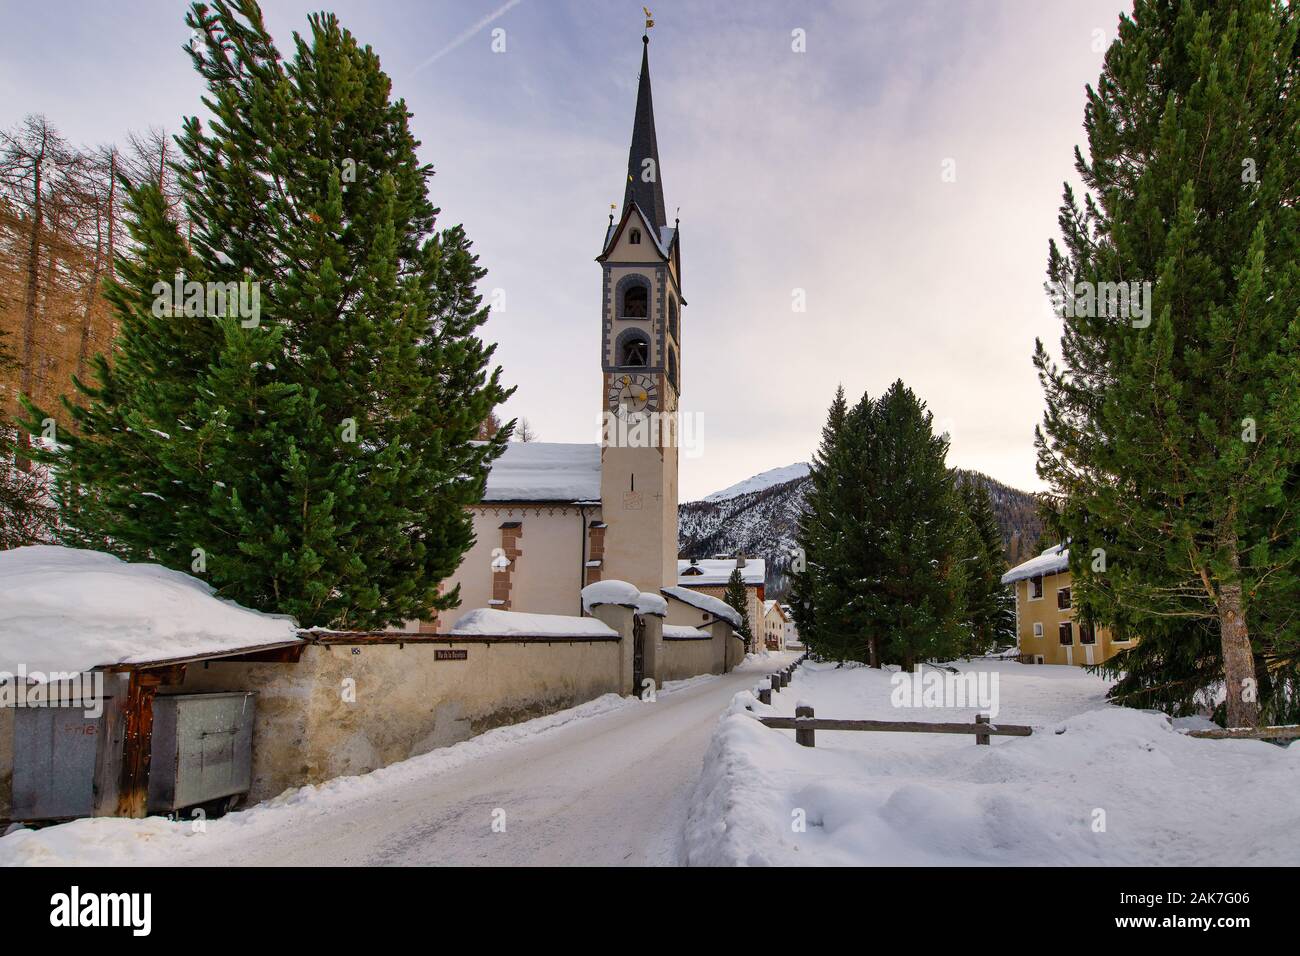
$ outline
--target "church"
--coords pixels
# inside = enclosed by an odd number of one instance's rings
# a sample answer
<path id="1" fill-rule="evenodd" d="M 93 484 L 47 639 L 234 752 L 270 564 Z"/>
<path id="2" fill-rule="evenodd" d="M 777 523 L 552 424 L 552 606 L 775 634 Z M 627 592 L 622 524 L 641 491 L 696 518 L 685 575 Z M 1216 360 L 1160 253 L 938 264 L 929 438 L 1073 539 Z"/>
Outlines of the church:
<path id="1" fill-rule="evenodd" d="M 676 421 L 682 384 L 682 320 L 680 225 L 667 219 L 656 134 L 648 59 L 649 38 L 645 35 L 622 209 L 616 220 L 612 212 L 597 258 L 601 280 L 600 351 L 602 441 L 591 444 L 513 442 L 491 468 L 482 502 L 472 508 L 476 542 L 445 587 L 460 586 L 461 606 L 448 617 L 479 608 L 562 615 L 582 615 L 581 588 L 599 581 L 624 580 L 644 592 L 663 593 L 669 603 L 668 623 L 694 626 L 727 614 L 713 596 L 678 586 L 678 449 Z M 420 630 L 439 630 L 439 622 L 424 622 Z"/>

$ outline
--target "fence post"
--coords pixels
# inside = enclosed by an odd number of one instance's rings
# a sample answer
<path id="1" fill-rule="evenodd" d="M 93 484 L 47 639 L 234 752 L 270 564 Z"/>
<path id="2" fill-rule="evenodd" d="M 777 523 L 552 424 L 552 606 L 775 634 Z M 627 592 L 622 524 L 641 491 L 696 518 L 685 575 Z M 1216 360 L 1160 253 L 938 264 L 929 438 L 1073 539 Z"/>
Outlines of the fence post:
<path id="1" fill-rule="evenodd" d="M 770 687 L 772 692 L 779 692 L 781 689 L 781 684 L 779 675 L 774 674 L 770 676 Z"/>
<path id="2" fill-rule="evenodd" d="M 758 689 L 758 698 L 760 702 L 766 705 L 771 705 L 771 688 L 770 687 L 762 687 Z"/>
<path id="3" fill-rule="evenodd" d="M 810 747 L 815 747 L 815 730 L 810 728 L 806 729 L 801 729 L 797 728 L 795 734 L 796 743 L 803 746 Z M 814 717 L 814 708 L 807 705 L 801 705 L 795 707 L 795 715 L 797 719 L 803 717 L 810 718 Z"/>
<path id="4" fill-rule="evenodd" d="M 991 722 L 989 715 L 978 714 L 975 718 L 975 722 L 977 730 L 976 735 L 976 741 L 977 745 L 990 745 L 990 734 L 979 732 L 978 728 L 982 725 L 987 725 Z"/>

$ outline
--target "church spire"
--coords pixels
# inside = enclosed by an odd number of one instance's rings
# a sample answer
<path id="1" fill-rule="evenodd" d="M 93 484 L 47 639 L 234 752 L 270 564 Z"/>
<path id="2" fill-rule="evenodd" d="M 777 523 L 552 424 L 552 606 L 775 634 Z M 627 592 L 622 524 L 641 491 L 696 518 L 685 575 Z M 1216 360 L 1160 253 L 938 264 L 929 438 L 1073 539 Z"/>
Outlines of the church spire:
<path id="1" fill-rule="evenodd" d="M 666 221 L 666 215 L 653 111 L 648 59 L 648 35 L 643 35 L 643 54 L 628 166 L 628 175 L 625 192 L 624 212 L 634 201 L 649 222 L 657 238 Z"/>

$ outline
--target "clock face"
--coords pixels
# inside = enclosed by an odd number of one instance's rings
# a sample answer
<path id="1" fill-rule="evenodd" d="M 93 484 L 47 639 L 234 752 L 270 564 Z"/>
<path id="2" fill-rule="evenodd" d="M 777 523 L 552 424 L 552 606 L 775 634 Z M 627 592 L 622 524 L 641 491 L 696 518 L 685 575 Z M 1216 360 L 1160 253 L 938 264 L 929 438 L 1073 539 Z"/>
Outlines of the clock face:
<path id="1" fill-rule="evenodd" d="M 611 377 L 607 392 L 608 407 L 617 414 L 624 416 L 630 413 L 652 412 L 657 410 L 659 403 L 657 384 L 652 376 L 644 374 L 616 373 Z"/>

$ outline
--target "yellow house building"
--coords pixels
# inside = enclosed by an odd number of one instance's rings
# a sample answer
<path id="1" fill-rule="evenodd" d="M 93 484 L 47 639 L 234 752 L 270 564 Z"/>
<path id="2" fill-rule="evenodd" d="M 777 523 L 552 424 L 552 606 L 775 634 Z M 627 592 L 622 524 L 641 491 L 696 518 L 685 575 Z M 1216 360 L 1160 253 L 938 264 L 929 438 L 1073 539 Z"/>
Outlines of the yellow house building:
<path id="1" fill-rule="evenodd" d="M 1079 666 L 1099 664 L 1119 651 L 1134 646 L 1135 639 L 1119 640 L 1106 628 L 1098 627 L 1076 620 L 1072 597 L 1068 548 L 1058 545 L 1044 551 L 1038 556 L 1008 571 L 1000 580 L 1014 587 L 1018 646 L 1021 660 L 1026 663 L 1072 665 Z"/>

